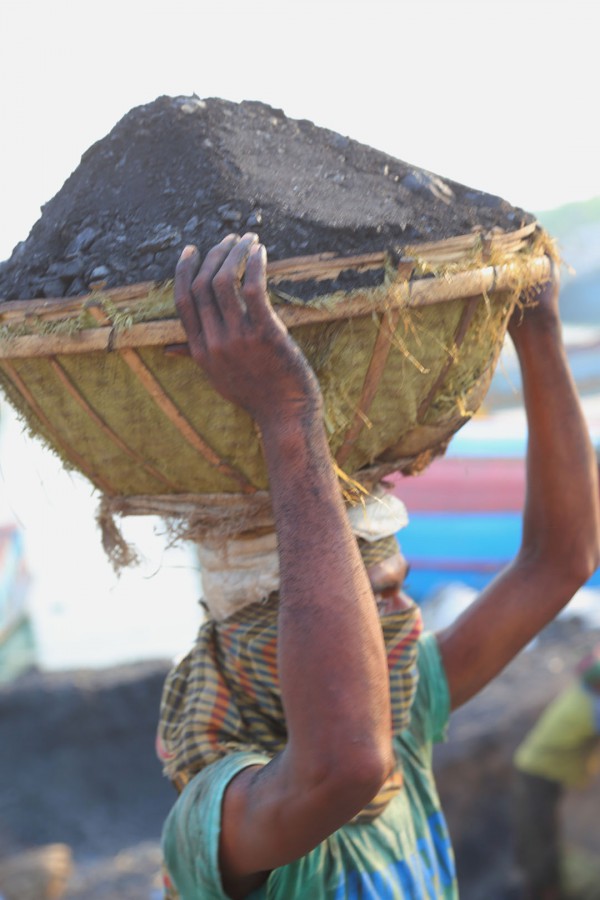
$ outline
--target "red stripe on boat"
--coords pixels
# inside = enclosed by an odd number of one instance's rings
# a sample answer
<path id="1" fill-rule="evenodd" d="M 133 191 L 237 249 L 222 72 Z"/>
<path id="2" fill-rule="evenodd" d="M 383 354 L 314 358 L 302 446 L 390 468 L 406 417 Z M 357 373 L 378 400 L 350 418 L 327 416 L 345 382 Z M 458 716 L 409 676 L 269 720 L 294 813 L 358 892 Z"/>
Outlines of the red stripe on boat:
<path id="1" fill-rule="evenodd" d="M 523 508 L 525 496 L 525 463 L 522 459 L 444 458 L 434 461 L 421 475 L 408 477 L 395 473 L 385 479 L 391 486 L 391 492 L 399 497 L 406 503 L 409 513 L 414 512 L 520 512 Z"/>

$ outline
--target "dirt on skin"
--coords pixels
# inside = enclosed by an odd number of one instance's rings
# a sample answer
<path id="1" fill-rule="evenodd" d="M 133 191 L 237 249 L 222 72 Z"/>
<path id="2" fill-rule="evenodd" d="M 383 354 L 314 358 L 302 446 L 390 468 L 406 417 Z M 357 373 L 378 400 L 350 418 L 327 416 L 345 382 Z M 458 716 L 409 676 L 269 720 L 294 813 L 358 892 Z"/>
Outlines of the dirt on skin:
<path id="1" fill-rule="evenodd" d="M 109 134 L 89 148 L 58 194 L 45 205 L 28 238 L 17 245 L 9 259 L 0 265 L 0 299 L 76 296 L 85 293 L 94 285 L 113 286 L 172 278 L 177 257 L 186 243 L 195 243 L 203 254 L 229 232 L 257 231 L 272 260 L 324 252 L 344 255 L 398 248 L 415 241 L 427 241 L 499 227 L 510 232 L 533 220 L 532 216 L 501 199 L 445 179 L 310 122 L 287 118 L 282 111 L 252 100 L 237 104 L 217 98 L 202 99 L 195 97 L 162 97 L 128 112 Z"/>
<path id="2" fill-rule="evenodd" d="M 0 713 L 4 738 L 0 743 L 0 861 L 26 849 L 58 841 L 70 845 L 75 866 L 65 895 L 68 900 L 154 900 L 159 898 L 160 830 L 174 797 L 154 755 L 154 737 L 161 687 L 169 665 L 160 661 L 105 670 L 57 673 L 33 673 L 0 690 Z M 521 897 L 514 861 L 511 816 L 512 755 L 543 708 L 570 679 L 577 661 L 600 640 L 600 632 L 584 630 L 575 623 L 550 626 L 532 649 L 523 652 L 486 690 L 452 716 L 448 743 L 436 747 L 434 763 L 439 790 L 455 848 L 461 900 L 506 900 Z M 600 833 L 597 827 L 600 779 L 587 791 L 569 793 L 562 808 L 566 842 L 581 878 L 586 863 L 600 863 Z"/>

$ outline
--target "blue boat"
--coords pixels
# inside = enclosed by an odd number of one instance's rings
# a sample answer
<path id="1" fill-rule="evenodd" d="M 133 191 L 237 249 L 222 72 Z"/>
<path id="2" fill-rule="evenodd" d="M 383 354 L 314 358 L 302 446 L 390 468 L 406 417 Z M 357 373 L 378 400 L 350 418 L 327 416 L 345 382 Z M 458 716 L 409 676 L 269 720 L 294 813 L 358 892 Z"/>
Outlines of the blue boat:
<path id="1" fill-rule="evenodd" d="M 422 475 L 408 478 L 391 476 L 392 490 L 407 504 L 410 520 L 409 526 L 397 535 L 410 567 L 405 589 L 420 603 L 451 584 L 461 584 L 480 592 L 515 556 L 521 543 L 523 506 L 525 497 L 525 463 L 526 437 L 518 433 L 502 435 L 502 421 L 475 420 L 454 438 L 446 457 L 434 461 Z M 588 582 L 587 587 L 600 588 L 600 568 Z"/>

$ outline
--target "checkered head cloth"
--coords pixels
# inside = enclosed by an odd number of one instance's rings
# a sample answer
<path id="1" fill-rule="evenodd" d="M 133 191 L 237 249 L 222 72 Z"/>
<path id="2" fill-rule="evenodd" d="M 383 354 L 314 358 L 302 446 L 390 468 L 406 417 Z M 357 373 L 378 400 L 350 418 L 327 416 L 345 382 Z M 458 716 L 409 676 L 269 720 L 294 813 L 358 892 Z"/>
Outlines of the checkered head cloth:
<path id="1" fill-rule="evenodd" d="M 157 751 L 165 773 L 179 790 L 201 769 L 229 753 L 240 750 L 257 750 L 272 757 L 284 748 L 287 736 L 277 673 L 277 595 L 272 595 L 266 603 L 258 602 L 245 607 L 222 623 L 210 620 L 202 625 L 194 649 L 170 672 L 163 692 L 157 741 Z M 416 667 L 417 641 L 422 629 L 420 610 L 414 606 L 381 619 L 389 666 L 394 733 L 407 726 L 417 681 Z"/>

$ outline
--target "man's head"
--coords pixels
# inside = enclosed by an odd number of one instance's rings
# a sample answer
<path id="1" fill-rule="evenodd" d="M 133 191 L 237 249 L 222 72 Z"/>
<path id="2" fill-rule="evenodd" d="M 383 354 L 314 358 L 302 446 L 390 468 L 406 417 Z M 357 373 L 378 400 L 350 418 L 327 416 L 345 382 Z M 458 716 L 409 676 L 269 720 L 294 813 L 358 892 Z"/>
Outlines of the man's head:
<path id="1" fill-rule="evenodd" d="M 394 555 L 367 567 L 367 572 L 377 605 L 380 616 L 388 615 L 413 606 L 414 602 L 403 592 L 403 586 L 409 570 L 409 566 L 399 547 Z"/>
<path id="2" fill-rule="evenodd" d="M 276 592 L 279 578 L 275 535 L 254 536 L 251 540 L 223 540 L 200 561 L 209 576 L 204 586 L 210 616 L 202 627 L 194 647 L 168 679 L 163 696 L 157 748 L 166 773 L 180 788 L 196 771 L 235 749 L 259 749 L 271 756 L 280 751 L 286 742 L 285 718 L 277 678 L 278 602 Z M 402 591 L 408 568 L 395 536 L 408 520 L 404 505 L 393 497 L 377 496 L 350 512 L 349 519 L 359 547 L 381 617 L 382 634 L 388 660 L 393 731 L 399 732 L 407 727 L 418 680 L 417 664 L 418 642 L 422 627 L 419 609 Z M 212 597 L 206 587 L 213 587 Z"/>
<path id="3" fill-rule="evenodd" d="M 199 560 L 201 565 L 204 600 L 211 619 L 219 622 L 224 621 L 246 606 L 268 598 L 279 589 L 279 564 L 277 550 L 277 537 L 274 528 L 265 532 L 240 535 L 234 537 L 218 536 L 197 543 Z M 409 568 L 400 551 L 396 533 L 409 523 L 405 505 L 397 498 L 377 488 L 365 501 L 348 510 L 348 518 L 380 608 L 390 612 L 405 608 L 399 599 L 391 603 L 392 596 L 398 593 Z"/>
<path id="4" fill-rule="evenodd" d="M 396 497 L 379 488 L 364 503 L 349 510 L 348 516 L 353 531 L 357 539 L 359 548 L 373 591 L 380 615 L 387 615 L 410 607 L 414 604 L 402 591 L 403 585 L 409 570 L 408 564 L 402 553 L 396 536 L 398 531 L 404 528 L 408 523 L 408 515 L 405 505 Z"/>

